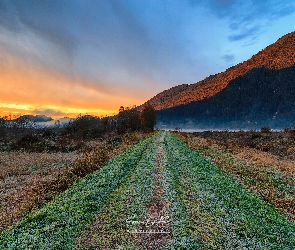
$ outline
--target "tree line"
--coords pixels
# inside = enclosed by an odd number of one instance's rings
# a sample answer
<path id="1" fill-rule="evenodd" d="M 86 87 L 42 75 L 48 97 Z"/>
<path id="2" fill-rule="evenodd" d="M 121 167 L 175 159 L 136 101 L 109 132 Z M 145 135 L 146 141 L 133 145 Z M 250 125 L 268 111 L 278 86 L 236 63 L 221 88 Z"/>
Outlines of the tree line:
<path id="1" fill-rule="evenodd" d="M 30 120 L 30 116 L 20 116 L 14 119 L 10 116 L 0 118 L 0 150 L 16 150 L 23 149 L 33 151 L 70 151 L 78 149 L 83 141 L 104 137 L 111 133 L 121 135 L 128 132 L 140 131 L 145 133 L 153 131 L 156 121 L 156 111 L 150 103 L 145 103 L 140 110 L 137 106 L 129 107 L 125 107 L 121 106 L 117 115 L 104 117 L 100 117 L 89 115 L 80 115 L 76 118 L 69 121 L 69 123 L 63 124 L 56 123 L 54 126 L 38 126 L 34 120 Z"/>

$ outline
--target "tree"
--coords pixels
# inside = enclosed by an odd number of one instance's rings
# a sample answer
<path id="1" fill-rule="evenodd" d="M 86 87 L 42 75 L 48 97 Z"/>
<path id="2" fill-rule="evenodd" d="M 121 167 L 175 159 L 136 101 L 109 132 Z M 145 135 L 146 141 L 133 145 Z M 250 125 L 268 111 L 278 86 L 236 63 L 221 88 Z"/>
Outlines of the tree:
<path id="1" fill-rule="evenodd" d="M 140 117 L 141 127 L 144 131 L 149 132 L 154 130 L 154 127 L 156 123 L 156 112 L 154 108 L 150 103 L 151 102 L 146 102 L 148 103 L 145 103 L 142 110 L 140 114 Z"/>
<path id="2" fill-rule="evenodd" d="M 103 132 L 101 120 L 99 117 L 88 115 L 82 115 L 80 114 L 77 118 L 72 120 L 65 126 L 64 127 L 64 133 L 67 134 L 76 139 L 82 139 L 95 138 L 101 135 Z"/>
<path id="3" fill-rule="evenodd" d="M 117 116 L 117 132 L 120 134 L 122 134 L 128 131 L 134 131 L 138 130 L 140 126 L 139 117 L 139 112 L 136 106 L 130 107 L 125 107 L 121 106 L 119 110 L 119 114 Z"/>

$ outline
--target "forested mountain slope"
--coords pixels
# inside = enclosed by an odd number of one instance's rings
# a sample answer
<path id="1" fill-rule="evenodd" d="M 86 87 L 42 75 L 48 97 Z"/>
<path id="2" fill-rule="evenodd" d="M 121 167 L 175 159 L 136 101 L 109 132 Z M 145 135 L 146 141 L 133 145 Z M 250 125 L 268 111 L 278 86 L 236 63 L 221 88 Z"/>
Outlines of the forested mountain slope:
<path id="1" fill-rule="evenodd" d="M 234 66 L 221 73 L 207 77 L 203 80 L 193 84 L 185 84 L 174 87 L 164 91 L 158 94 L 149 100 L 156 110 L 160 110 L 190 103 L 206 99 L 215 95 L 227 87 L 229 83 L 239 77 L 244 76 L 249 72 L 255 69 L 260 69 L 279 70 L 292 67 L 295 63 L 295 31 L 284 36 L 274 43 L 261 51 L 248 60 Z M 251 73 L 247 77 L 251 76 L 256 77 L 256 74 Z M 258 83 L 256 78 L 251 79 L 251 81 Z M 281 71 L 273 71 L 277 73 Z"/>
<path id="2" fill-rule="evenodd" d="M 244 128 L 259 128 L 263 126 L 269 126 L 273 128 L 283 128 L 291 126 L 295 123 L 295 91 L 294 87 L 295 79 L 295 66 L 281 69 L 269 69 L 265 67 L 257 68 L 253 69 L 245 74 L 231 81 L 226 88 L 210 98 L 192 103 L 158 111 L 158 124 L 165 124 L 171 127 L 188 127 L 211 128 L 231 128 L 235 129 Z"/>

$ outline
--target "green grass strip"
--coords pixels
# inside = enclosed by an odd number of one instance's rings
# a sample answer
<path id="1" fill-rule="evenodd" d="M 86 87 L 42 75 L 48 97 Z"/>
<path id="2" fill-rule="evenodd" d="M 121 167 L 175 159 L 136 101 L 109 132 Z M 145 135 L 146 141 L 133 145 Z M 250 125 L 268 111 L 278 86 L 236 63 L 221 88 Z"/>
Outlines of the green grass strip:
<path id="1" fill-rule="evenodd" d="M 88 176 L 57 197 L 55 200 L 47 204 L 41 209 L 33 212 L 28 215 L 21 221 L 8 230 L 2 233 L 0 237 L 0 249 L 73 249 L 77 235 L 90 223 L 114 190 L 130 176 L 144 155 L 146 150 L 157 139 L 157 134 L 143 141 L 141 141 L 135 146 L 109 161 L 103 168 Z"/>
<path id="2" fill-rule="evenodd" d="M 199 153 L 189 148 L 181 141 L 173 135 L 169 133 L 166 137 L 166 165 L 165 172 L 166 182 L 171 187 L 167 197 L 173 203 L 171 211 L 173 240 L 167 249 L 177 249 L 181 248 L 192 249 L 295 249 L 295 225 L 279 212 L 274 206 L 270 205 L 254 196 L 242 186 L 232 177 L 219 168 L 213 165 L 207 160 L 202 157 Z"/>
<path id="3" fill-rule="evenodd" d="M 153 187 L 153 177 L 156 153 L 156 143 L 152 143 L 138 163 L 136 168 L 131 176 L 123 183 L 111 194 L 109 199 L 100 213 L 96 220 L 99 226 L 95 228 L 95 235 L 91 229 L 92 225 L 90 225 L 89 229 L 82 233 L 82 238 L 87 241 L 91 238 L 90 246 L 86 246 L 90 249 L 136 249 L 136 239 L 138 235 L 131 232 L 138 228 L 139 224 L 143 222 L 144 217 L 147 212 L 146 206 L 152 193 Z M 85 249 L 85 245 L 76 246 L 77 249 Z"/>

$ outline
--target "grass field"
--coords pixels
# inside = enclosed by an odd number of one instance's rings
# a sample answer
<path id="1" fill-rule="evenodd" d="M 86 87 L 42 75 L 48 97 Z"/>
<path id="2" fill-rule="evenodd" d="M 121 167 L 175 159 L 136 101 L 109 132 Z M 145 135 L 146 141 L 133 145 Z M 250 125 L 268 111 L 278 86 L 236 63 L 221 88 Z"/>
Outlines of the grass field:
<path id="1" fill-rule="evenodd" d="M 269 135 L 267 139 L 269 144 L 276 144 L 278 149 L 271 152 L 266 152 L 255 147 L 253 148 L 246 145 L 242 142 L 236 144 L 234 140 L 240 137 L 252 137 L 250 133 L 242 133 L 233 134 L 215 133 L 205 135 L 201 133 L 178 133 L 177 135 L 191 147 L 195 149 L 214 164 L 218 166 L 228 173 L 233 176 L 245 187 L 258 195 L 264 200 L 272 204 L 278 208 L 294 222 L 295 218 L 295 163 L 288 150 L 284 149 L 286 139 L 288 140 L 290 144 L 294 143 L 294 138 L 284 138 L 278 139 L 278 135 L 273 136 Z M 260 142 L 266 140 L 260 135 Z M 247 143 L 251 145 L 252 143 Z"/>
<path id="2" fill-rule="evenodd" d="M 243 157 L 243 151 L 239 156 L 231 150 L 231 154 L 217 144 L 209 143 L 203 138 L 181 134 L 178 137 L 171 133 L 161 131 L 146 139 L 141 140 L 134 146 L 108 161 L 105 165 L 73 185 L 40 208 L 35 209 L 3 232 L 0 237 L 0 249 L 295 249 L 295 241 L 294 206 L 292 202 L 285 207 L 281 205 L 294 197 L 294 180 L 292 167 L 287 160 L 282 168 L 278 162 L 272 161 L 263 166 L 261 156 L 256 160 Z"/>
<path id="3" fill-rule="evenodd" d="M 126 134 L 119 137 L 110 136 L 103 140 L 87 142 L 86 147 L 79 151 L 74 151 L 69 153 L 55 152 L 26 152 L 20 151 L 0 152 L 0 233 L 14 223 L 22 218 L 32 210 L 42 206 L 45 203 L 51 200 L 58 194 L 64 191 L 74 183 L 88 174 L 93 172 L 102 166 L 108 160 L 136 144 L 139 140 L 148 136 L 148 134 L 136 133 Z"/>

